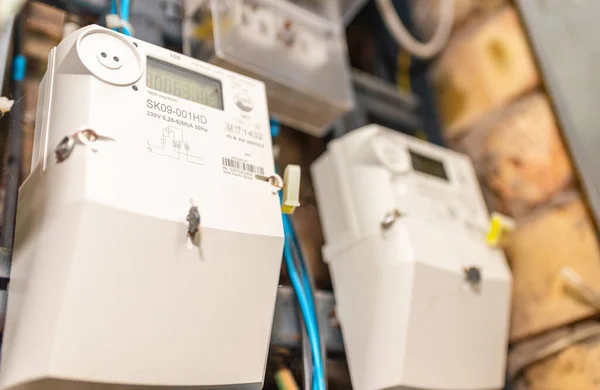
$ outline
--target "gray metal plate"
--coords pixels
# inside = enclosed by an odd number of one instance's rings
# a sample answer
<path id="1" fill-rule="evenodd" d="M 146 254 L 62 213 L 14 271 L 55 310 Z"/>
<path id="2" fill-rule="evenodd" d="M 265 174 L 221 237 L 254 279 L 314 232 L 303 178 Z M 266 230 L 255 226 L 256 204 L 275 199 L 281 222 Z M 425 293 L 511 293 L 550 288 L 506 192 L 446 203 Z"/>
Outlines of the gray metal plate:
<path id="1" fill-rule="evenodd" d="M 301 346 L 301 334 L 300 321 L 298 316 L 297 303 L 293 289 L 288 286 L 282 286 L 278 290 L 271 337 L 271 345 L 286 348 L 295 348 L 299 349 Z M 315 294 L 317 315 L 320 327 L 324 336 L 324 341 L 328 353 L 343 353 L 344 350 L 340 328 L 336 325 L 333 317 L 334 303 L 333 293 L 318 291 Z"/>
<path id="2" fill-rule="evenodd" d="M 598 41 L 600 34 L 600 1 L 589 0 L 566 1 L 562 0 L 516 0 L 525 26 L 529 33 L 549 94 L 554 105 L 565 140 L 576 166 L 597 224 L 600 223 L 600 131 L 597 127 L 600 123 L 600 45 Z"/>

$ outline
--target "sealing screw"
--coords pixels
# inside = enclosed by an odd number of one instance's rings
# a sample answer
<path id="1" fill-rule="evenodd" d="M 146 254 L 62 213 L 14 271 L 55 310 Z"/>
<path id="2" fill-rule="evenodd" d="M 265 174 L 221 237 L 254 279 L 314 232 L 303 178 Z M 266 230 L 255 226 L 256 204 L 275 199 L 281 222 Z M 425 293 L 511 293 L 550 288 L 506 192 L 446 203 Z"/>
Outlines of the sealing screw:
<path id="1" fill-rule="evenodd" d="M 481 275 L 481 271 L 479 267 L 472 266 L 470 267 L 464 268 L 465 278 L 466 281 L 473 287 L 477 287 L 480 285 L 482 277 Z"/>
<path id="2" fill-rule="evenodd" d="M 192 206 L 189 210 L 186 219 L 188 227 L 188 235 L 193 237 L 199 232 L 201 220 L 200 213 L 197 206 Z"/>

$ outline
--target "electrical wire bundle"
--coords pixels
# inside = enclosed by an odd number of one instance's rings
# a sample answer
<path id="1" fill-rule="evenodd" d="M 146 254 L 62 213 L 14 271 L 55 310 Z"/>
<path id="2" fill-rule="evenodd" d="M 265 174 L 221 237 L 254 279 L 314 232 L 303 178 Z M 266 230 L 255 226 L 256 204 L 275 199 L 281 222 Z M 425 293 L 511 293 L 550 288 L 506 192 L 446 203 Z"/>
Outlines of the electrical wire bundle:
<path id="1" fill-rule="evenodd" d="M 316 312 L 314 292 L 316 290 L 310 270 L 306 263 L 289 215 L 283 213 L 284 243 L 284 259 L 291 283 L 296 295 L 301 318 L 303 323 L 301 327 L 303 344 L 302 349 L 303 353 L 304 385 L 304 390 L 326 390 L 325 360 L 326 356 L 324 341 L 319 326 Z M 279 133 L 279 123 L 271 120 L 271 132 L 274 137 Z"/>
<path id="2" fill-rule="evenodd" d="M 412 55 L 422 59 L 430 59 L 439 53 L 446 45 L 451 33 L 454 19 L 454 0 L 441 0 L 440 9 L 440 18 L 439 23 L 432 38 L 427 42 L 421 42 L 414 38 L 403 24 L 399 17 L 393 4 L 392 0 L 376 0 L 376 5 L 387 28 L 396 42 Z"/>
<path id="3" fill-rule="evenodd" d="M 284 250 L 284 258 L 288 273 L 297 298 L 307 337 L 309 349 L 304 344 L 303 349 L 305 356 L 304 362 L 305 376 L 305 387 L 306 389 L 308 380 L 312 375 L 312 390 L 325 390 L 325 379 L 324 360 L 322 344 L 322 338 L 319 333 L 319 329 L 314 300 L 314 290 L 308 272 L 308 267 L 306 265 L 289 216 L 284 214 L 283 221 L 285 239 Z M 308 350 L 312 356 L 312 365 L 306 358 Z"/>
<path id="4" fill-rule="evenodd" d="M 111 0 L 111 15 L 118 15 L 120 20 L 125 24 L 129 25 L 129 17 L 131 0 Z M 127 26 L 124 25 L 120 27 L 120 32 L 128 36 L 132 35 Z M 118 31 L 118 29 L 114 28 L 113 31 Z"/>

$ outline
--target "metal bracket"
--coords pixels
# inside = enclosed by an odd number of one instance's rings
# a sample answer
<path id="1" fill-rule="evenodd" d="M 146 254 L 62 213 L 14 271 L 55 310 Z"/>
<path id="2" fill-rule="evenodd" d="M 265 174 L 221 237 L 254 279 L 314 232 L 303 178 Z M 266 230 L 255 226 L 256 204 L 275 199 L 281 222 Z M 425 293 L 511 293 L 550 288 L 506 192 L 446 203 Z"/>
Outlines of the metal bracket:
<path id="1" fill-rule="evenodd" d="M 301 349 L 301 323 L 298 317 L 297 303 L 294 291 L 290 286 L 281 286 L 278 290 L 271 336 L 271 345 L 284 348 Z M 339 354 L 343 353 L 344 349 L 341 332 L 334 313 L 334 298 L 332 292 L 316 291 L 315 294 L 317 317 L 320 326 L 324 337 L 324 342 L 328 353 Z"/>

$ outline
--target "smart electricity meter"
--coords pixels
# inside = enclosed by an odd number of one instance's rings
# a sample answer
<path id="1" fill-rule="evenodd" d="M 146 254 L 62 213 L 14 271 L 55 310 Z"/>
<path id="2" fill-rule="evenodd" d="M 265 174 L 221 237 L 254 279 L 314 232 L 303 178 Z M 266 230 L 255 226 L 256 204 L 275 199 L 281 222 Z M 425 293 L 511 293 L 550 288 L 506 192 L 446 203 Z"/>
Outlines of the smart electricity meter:
<path id="1" fill-rule="evenodd" d="M 511 277 L 502 250 L 487 246 L 485 238 L 490 219 L 469 157 L 381 127 L 372 125 L 354 131 L 329 143 L 327 151 L 311 167 L 326 243 L 323 253 L 330 270 L 336 302 L 336 313 L 340 322 L 354 390 L 405 389 L 496 389 L 503 388 L 509 324 Z"/>
<path id="2" fill-rule="evenodd" d="M 264 178 L 275 173 L 264 83 L 97 26 L 89 26 L 72 33 L 50 53 L 47 71 L 40 86 L 32 171 L 20 189 L 15 244 L 0 373 L 0 389 L 205 389 L 261 389 L 263 382 L 283 246 L 283 233 L 278 195 Z"/>

